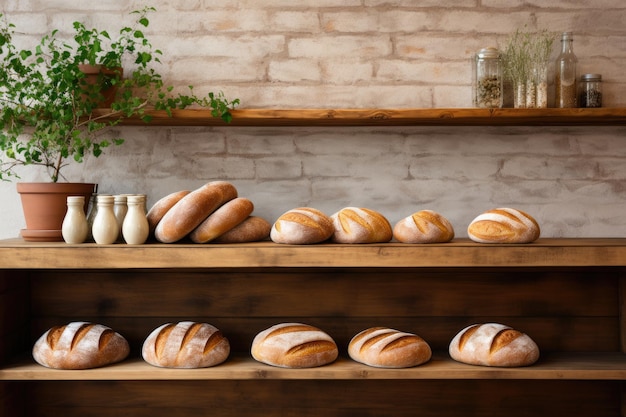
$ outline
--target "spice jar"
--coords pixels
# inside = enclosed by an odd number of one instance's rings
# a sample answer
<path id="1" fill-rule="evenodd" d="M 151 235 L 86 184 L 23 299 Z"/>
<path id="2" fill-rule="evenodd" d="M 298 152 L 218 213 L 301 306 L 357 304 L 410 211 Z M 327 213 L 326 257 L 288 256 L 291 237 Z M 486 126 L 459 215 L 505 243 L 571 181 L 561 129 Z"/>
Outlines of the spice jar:
<path id="1" fill-rule="evenodd" d="M 577 107 L 576 80 L 577 82 L 576 74 L 577 58 L 573 51 L 573 36 L 571 32 L 564 32 L 561 39 L 562 45 L 562 50 L 556 61 L 555 88 L 555 104 L 557 108 L 570 108 Z"/>
<path id="2" fill-rule="evenodd" d="M 488 47 L 480 50 L 475 56 L 474 105 L 480 108 L 501 108 L 503 104 L 503 83 L 501 55 L 497 49 L 493 47 Z"/>
<path id="3" fill-rule="evenodd" d="M 602 107 L 602 78 L 600 74 L 582 74 L 580 82 L 580 90 L 579 103 L 581 108 L 593 108 Z"/>

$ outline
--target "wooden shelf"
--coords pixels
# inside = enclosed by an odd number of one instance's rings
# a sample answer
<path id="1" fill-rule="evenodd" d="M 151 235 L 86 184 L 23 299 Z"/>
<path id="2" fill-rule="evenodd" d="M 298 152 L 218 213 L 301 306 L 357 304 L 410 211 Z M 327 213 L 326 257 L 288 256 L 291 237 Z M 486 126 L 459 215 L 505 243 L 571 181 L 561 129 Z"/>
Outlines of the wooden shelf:
<path id="1" fill-rule="evenodd" d="M 547 355 L 534 365 L 527 367 L 505 368 L 474 366 L 455 362 L 443 353 L 436 353 L 429 363 L 416 367 L 400 369 L 386 369 L 370 367 L 342 357 L 332 364 L 318 368 L 290 369 L 274 367 L 257 362 L 253 359 L 244 355 L 232 356 L 224 363 L 214 367 L 201 369 L 170 369 L 154 367 L 139 359 L 129 359 L 120 363 L 101 368 L 73 371 L 49 369 L 37 364 L 31 359 L 25 360 L 0 370 L 0 380 L 212 380 L 264 380 L 268 379 L 301 380 L 354 380 L 375 379 L 380 380 L 445 379 L 517 379 L 576 380 L 626 380 L 626 355 L 619 353 L 564 353 Z"/>
<path id="2" fill-rule="evenodd" d="M 0 269 L 116 269 L 137 268 L 141 269 L 200 268 L 312 267 L 521 267 L 626 266 L 626 239 L 610 239 L 540 239 L 534 243 L 521 245 L 479 244 L 466 239 L 456 239 L 451 243 L 426 245 L 394 243 L 358 245 L 340 244 L 294 245 L 283 245 L 265 241 L 245 244 L 149 244 L 134 246 L 124 244 L 106 245 L 87 244 L 69 245 L 62 242 L 46 243 L 26 242 L 20 239 L 0 241 Z"/>
<path id="3" fill-rule="evenodd" d="M 232 111 L 233 117 L 232 126 L 390 126 L 552 126 L 617 125 L 626 125 L 626 108 L 559 109 L 555 108 L 539 109 L 511 109 L 444 108 L 440 109 L 237 109 Z M 174 111 L 171 118 L 163 111 L 148 112 L 153 118 L 149 125 L 162 126 L 214 126 L 227 125 L 218 118 L 212 117 L 210 111 L 205 109 L 187 109 Z M 129 118 L 122 121 L 122 125 L 147 125 L 138 118 Z M 106 115 L 106 110 L 95 111 L 96 116 Z"/>

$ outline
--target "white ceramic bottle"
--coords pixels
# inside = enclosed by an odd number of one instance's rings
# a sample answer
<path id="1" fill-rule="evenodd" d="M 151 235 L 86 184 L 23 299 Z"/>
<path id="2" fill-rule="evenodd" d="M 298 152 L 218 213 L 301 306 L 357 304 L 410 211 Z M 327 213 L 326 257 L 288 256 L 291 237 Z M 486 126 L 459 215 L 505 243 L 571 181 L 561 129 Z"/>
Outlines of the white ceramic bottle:
<path id="1" fill-rule="evenodd" d="M 135 245 L 145 243 L 149 234 L 149 226 L 145 211 L 145 205 L 146 195 L 127 195 L 127 202 L 128 210 L 124 219 L 122 227 L 122 233 L 126 243 Z"/>
<path id="2" fill-rule="evenodd" d="M 84 209 L 85 200 L 83 196 L 67 196 L 67 211 L 62 224 L 62 236 L 66 243 L 71 244 L 79 244 L 85 242 L 88 234 L 88 225 Z"/>
<path id="3" fill-rule="evenodd" d="M 113 209 L 114 201 L 114 197 L 110 195 L 100 195 L 97 199 L 97 211 L 92 228 L 92 234 L 94 239 L 97 244 L 111 244 L 115 242 L 119 234 L 119 227 Z"/>
<path id="4" fill-rule="evenodd" d="M 127 194 L 114 195 L 114 205 L 113 209 L 118 225 L 119 229 L 119 233 L 117 241 L 122 242 L 122 228 L 123 222 L 128 210 L 127 203 Z"/>

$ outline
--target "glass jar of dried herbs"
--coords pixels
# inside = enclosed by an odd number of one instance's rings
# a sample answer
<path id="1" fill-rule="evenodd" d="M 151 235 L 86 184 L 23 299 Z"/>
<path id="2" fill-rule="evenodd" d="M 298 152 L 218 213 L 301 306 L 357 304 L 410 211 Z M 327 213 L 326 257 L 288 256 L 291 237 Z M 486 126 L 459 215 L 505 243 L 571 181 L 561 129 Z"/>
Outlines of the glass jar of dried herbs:
<path id="1" fill-rule="evenodd" d="M 500 52 L 494 47 L 488 47 L 480 50 L 475 56 L 475 67 L 474 71 L 475 75 L 474 84 L 474 106 L 481 108 L 501 108 L 503 104 L 503 80 L 501 56 Z"/>

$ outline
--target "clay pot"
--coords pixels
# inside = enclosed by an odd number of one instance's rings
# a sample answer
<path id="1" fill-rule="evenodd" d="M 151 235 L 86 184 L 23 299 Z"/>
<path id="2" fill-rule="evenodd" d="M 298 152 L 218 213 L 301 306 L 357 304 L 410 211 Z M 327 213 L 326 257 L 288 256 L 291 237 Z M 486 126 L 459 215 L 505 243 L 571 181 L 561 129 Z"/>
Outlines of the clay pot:
<path id="1" fill-rule="evenodd" d="M 85 183 L 16 183 L 17 190 L 20 195 L 27 228 L 21 230 L 21 237 L 27 241 L 62 241 L 62 224 L 66 213 L 68 196 L 85 196 L 85 202 L 84 210 L 87 214 L 88 203 L 92 194 L 97 191 L 97 185 Z"/>
<path id="2" fill-rule="evenodd" d="M 112 85 L 107 83 L 107 78 L 114 78 L 117 76 L 120 81 L 123 75 L 123 68 L 106 68 L 101 65 L 80 64 L 79 69 L 85 74 L 85 78 L 81 81 L 88 86 L 93 86 L 104 82 L 101 92 L 103 99 L 97 105 L 98 108 L 109 108 L 115 99 L 117 93 L 118 87 L 117 85 Z M 83 96 L 86 100 L 89 96 L 85 94 Z"/>

